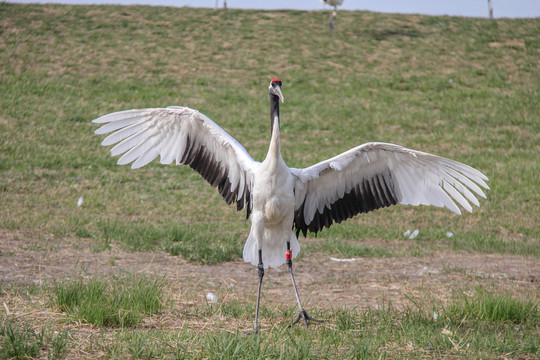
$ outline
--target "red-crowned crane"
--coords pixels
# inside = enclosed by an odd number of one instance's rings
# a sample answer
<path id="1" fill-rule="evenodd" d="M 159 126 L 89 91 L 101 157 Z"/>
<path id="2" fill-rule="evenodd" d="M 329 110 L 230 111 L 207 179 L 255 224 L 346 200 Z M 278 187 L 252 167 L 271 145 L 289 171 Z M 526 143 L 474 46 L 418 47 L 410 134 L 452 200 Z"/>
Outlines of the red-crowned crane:
<path id="1" fill-rule="evenodd" d="M 296 236 L 310 232 L 316 233 L 324 228 L 362 213 L 396 204 L 443 206 L 460 215 L 460 211 L 455 201 L 468 211 L 472 211 L 471 203 L 479 207 L 477 196 L 486 197 L 481 188 L 490 189 L 484 181 L 489 179 L 478 170 L 459 162 L 392 144 L 372 142 L 358 146 L 332 158 L 303 169 L 289 168 L 282 158 L 280 150 L 280 125 L 279 100 L 283 102 L 282 81 L 273 78 L 269 87 L 270 103 L 271 137 L 267 155 L 263 162 L 255 161 L 240 143 L 209 118 L 198 111 L 185 107 L 137 109 L 117 112 L 97 118 L 92 122 L 104 125 L 95 131 L 96 135 L 110 133 L 101 144 L 105 146 L 116 144 L 111 150 L 113 156 L 123 154 L 118 161 L 120 165 L 132 163 L 131 168 L 140 168 L 160 156 L 161 164 L 187 164 L 217 189 L 227 204 L 236 203 L 238 211 L 245 208 L 252 224 L 243 252 L 243 259 L 258 267 L 258 292 L 253 332 L 258 332 L 258 316 L 262 282 L 265 268 L 287 264 L 300 312 L 293 324 L 302 319 L 307 328 L 309 320 L 318 321 L 307 314 L 301 304 L 292 269 L 292 261 L 301 250 Z"/>

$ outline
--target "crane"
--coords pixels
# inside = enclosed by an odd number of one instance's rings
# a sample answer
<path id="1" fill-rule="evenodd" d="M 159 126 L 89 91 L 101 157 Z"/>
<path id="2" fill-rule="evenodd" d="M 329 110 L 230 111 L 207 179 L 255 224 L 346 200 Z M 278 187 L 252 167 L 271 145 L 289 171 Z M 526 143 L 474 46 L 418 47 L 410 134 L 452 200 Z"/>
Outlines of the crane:
<path id="1" fill-rule="evenodd" d="M 337 10 L 337 6 L 338 6 L 342 5 L 343 1 L 344 0 L 322 0 L 323 3 L 334 7 L 334 10 Z"/>
<path id="2" fill-rule="evenodd" d="M 102 142 L 103 147 L 116 144 L 111 150 L 112 157 L 122 155 L 118 160 L 119 165 L 131 164 L 132 169 L 139 168 L 159 157 L 162 164 L 186 164 L 199 173 L 211 186 L 216 188 L 227 204 L 235 203 L 238 211 L 246 208 L 246 219 L 251 219 L 251 228 L 243 250 L 243 259 L 258 268 L 258 289 L 253 332 L 257 333 L 261 288 L 265 268 L 287 264 L 299 309 L 294 325 L 302 319 L 307 328 L 309 321 L 320 321 L 307 314 L 301 303 L 292 268 L 292 260 L 300 253 L 299 234 L 315 233 L 358 214 L 397 204 L 430 205 L 447 208 L 458 214 L 462 213 L 456 202 L 471 213 L 473 204 L 479 206 L 477 196 L 486 198 L 482 188 L 489 189 L 486 176 L 476 169 L 456 161 L 389 143 L 371 142 L 355 147 L 336 156 L 305 168 L 289 168 L 283 160 L 280 148 L 280 101 L 284 102 L 281 80 L 274 78 L 269 85 L 271 131 L 269 148 L 265 159 L 261 162 L 254 160 L 240 143 L 204 114 L 190 108 L 174 106 L 163 108 L 135 109 L 110 113 L 92 121 L 102 125 L 95 134 L 109 134 Z"/>
<path id="3" fill-rule="evenodd" d="M 320 0 L 325 4 L 327 4 L 334 7 L 334 11 L 332 12 L 330 21 L 329 25 L 330 31 L 330 35 L 334 34 L 333 33 L 334 28 L 335 20 L 337 16 L 337 6 L 338 6 L 342 5 L 343 1 L 344 0 Z"/>

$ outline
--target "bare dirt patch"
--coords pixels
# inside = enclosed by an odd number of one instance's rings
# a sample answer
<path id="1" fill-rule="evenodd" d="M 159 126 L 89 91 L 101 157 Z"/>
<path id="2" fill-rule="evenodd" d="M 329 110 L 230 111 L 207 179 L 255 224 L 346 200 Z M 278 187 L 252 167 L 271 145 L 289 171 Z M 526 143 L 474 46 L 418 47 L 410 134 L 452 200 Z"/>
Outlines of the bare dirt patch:
<path id="1" fill-rule="evenodd" d="M 294 262 L 294 269 L 301 295 L 310 307 L 333 308 L 345 306 L 362 308 L 378 306 L 388 301 L 397 306 L 411 305 L 409 298 L 421 298 L 444 302 L 456 291 L 471 291 L 477 286 L 513 293 L 517 296 L 524 294 L 540 300 L 540 263 L 537 258 L 509 255 L 443 252 L 429 257 L 360 258 L 353 261 L 334 262 L 328 254 L 310 254 Z M 223 296 L 251 301 L 255 296 L 257 280 L 257 269 L 240 259 L 216 265 L 200 265 L 163 252 L 126 252 L 114 247 L 104 251 L 94 251 L 92 241 L 71 239 L 53 240 L 41 240 L 18 233 L 0 232 L 0 282 L 3 286 L 14 285 L 46 284 L 56 279 L 83 277 L 109 277 L 128 273 L 163 277 L 169 281 L 179 304 L 197 305 L 206 303 L 205 296 L 210 291 L 217 294 L 221 301 Z M 268 269 L 264 281 L 264 302 L 269 305 L 294 304 L 294 295 L 286 265 L 276 269 Z"/>
<path id="2" fill-rule="evenodd" d="M 51 306 L 49 297 L 41 290 L 34 294 L 31 289 L 36 285 L 41 289 L 49 289 L 55 280 L 83 277 L 90 278 L 109 278 L 131 274 L 163 277 L 167 282 L 166 297 L 172 302 L 160 314 L 145 318 L 137 328 L 142 331 L 164 331 L 173 333 L 187 329 L 197 334 L 218 330 L 222 331 L 248 333 L 253 327 L 253 317 L 225 317 L 217 308 L 233 302 L 250 306 L 255 303 L 258 269 L 240 259 L 216 265 L 200 265 L 163 252 L 126 252 L 114 246 L 106 251 L 96 251 L 92 240 L 68 239 L 45 240 L 20 233 L 0 231 L 0 303 L 1 316 L 39 328 L 46 325 L 58 331 L 69 331 L 71 345 L 68 351 L 68 358 L 107 358 L 119 339 L 118 329 L 97 327 L 68 317 Z M 301 296 L 308 311 L 317 316 L 317 309 L 376 308 L 389 302 L 399 310 L 419 304 L 426 312 L 451 300 L 455 292 L 473 295 L 477 286 L 499 293 L 509 293 L 518 298 L 525 297 L 529 300 L 540 302 L 540 264 L 537 258 L 495 254 L 455 253 L 445 251 L 430 257 L 362 258 L 351 261 L 335 261 L 326 253 L 307 254 L 294 262 L 295 274 Z M 279 268 L 267 270 L 264 280 L 262 305 L 278 316 L 270 318 L 263 313 L 260 319 L 260 326 L 263 331 L 279 326 L 285 326 L 292 321 L 286 313 L 296 305 L 289 274 L 285 265 Z M 218 305 L 209 304 L 205 297 L 209 291 L 218 296 Z M 334 326 L 331 320 L 324 326 Z"/>

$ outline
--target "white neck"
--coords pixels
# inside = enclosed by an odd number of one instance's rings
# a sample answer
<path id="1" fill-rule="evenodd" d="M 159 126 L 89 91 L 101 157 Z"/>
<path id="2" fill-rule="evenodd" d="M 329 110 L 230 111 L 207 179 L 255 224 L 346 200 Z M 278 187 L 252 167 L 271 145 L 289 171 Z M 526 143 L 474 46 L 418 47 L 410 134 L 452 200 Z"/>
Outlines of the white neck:
<path id="1" fill-rule="evenodd" d="M 268 152 L 266 159 L 268 160 L 273 158 L 274 159 L 281 159 L 280 146 L 280 140 L 279 121 L 279 117 L 275 116 L 272 122 L 272 134 Z"/>

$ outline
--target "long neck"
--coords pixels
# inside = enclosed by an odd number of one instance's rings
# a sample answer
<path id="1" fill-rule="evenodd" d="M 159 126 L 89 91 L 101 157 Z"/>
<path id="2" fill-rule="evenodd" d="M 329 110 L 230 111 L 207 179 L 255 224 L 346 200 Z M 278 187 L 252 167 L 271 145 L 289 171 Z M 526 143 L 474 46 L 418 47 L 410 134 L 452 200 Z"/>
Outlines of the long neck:
<path id="1" fill-rule="evenodd" d="M 270 97 L 270 106 L 271 128 L 271 139 L 268 153 L 267 158 L 271 156 L 277 159 L 277 158 L 281 156 L 280 151 L 280 138 L 279 129 L 280 123 L 279 125 L 280 120 L 279 115 L 279 97 L 271 94 Z"/>

